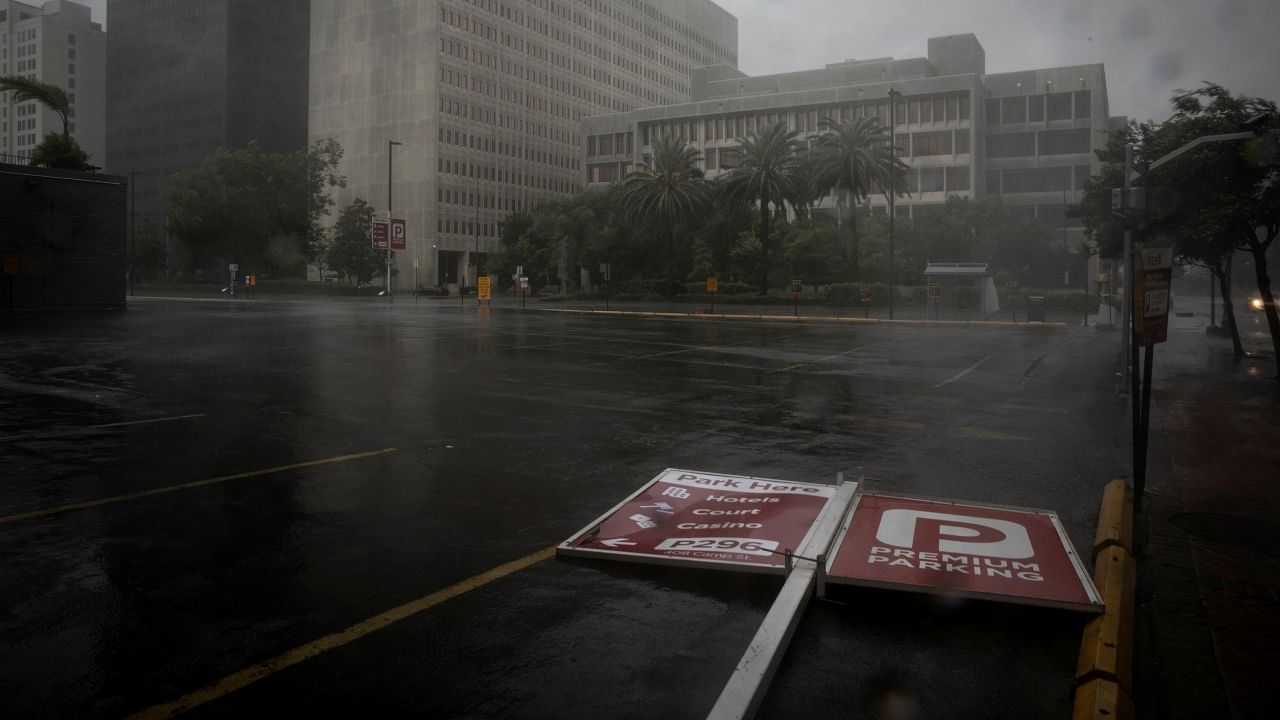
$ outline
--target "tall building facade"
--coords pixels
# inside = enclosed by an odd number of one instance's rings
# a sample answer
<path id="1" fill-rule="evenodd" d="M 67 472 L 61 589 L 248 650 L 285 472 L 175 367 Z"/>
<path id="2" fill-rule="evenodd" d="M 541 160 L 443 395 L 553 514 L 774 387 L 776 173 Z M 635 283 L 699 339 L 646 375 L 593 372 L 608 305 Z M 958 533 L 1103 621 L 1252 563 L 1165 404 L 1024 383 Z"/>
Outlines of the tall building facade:
<path id="1" fill-rule="evenodd" d="M 343 145 L 347 187 L 335 194 L 339 208 L 357 197 L 407 222 L 407 249 L 396 254 L 396 287 L 473 285 L 485 256 L 497 247 L 500 220 L 543 199 L 570 195 L 582 185 L 580 122 L 585 116 L 686 102 L 691 95 L 690 71 L 698 66 L 737 64 L 737 20 L 709 0 L 317 0 L 312 7 L 310 113 L 311 139 L 333 137 Z"/>
<path id="2" fill-rule="evenodd" d="M 179 170 L 199 164 L 219 148 L 242 148 L 252 142 L 270 152 L 288 152 L 304 148 L 307 142 L 307 95 L 310 25 L 309 0 L 163 0 L 108 0 L 110 31 L 107 42 L 107 135 L 106 166 L 109 172 L 133 178 L 137 219 L 163 231 L 167 215 L 161 192 L 166 179 Z"/>
<path id="3" fill-rule="evenodd" d="M 8 0 L 0 0 L 0 75 L 19 76 L 53 85 L 65 90 L 70 100 L 67 131 L 89 155 L 91 164 L 102 166 L 105 161 L 105 136 L 106 36 L 100 24 L 91 21 L 89 7 L 64 0 L 52 0 L 39 6 Z M 26 158 L 43 140 L 46 134 L 63 132 L 62 119 L 35 100 L 16 102 L 12 93 L 5 93 L 0 99 L 0 156 L 9 155 L 15 159 Z"/>
<path id="4" fill-rule="evenodd" d="M 995 197 L 1015 212 L 1059 230 L 1066 247 L 1076 247 L 1084 237 L 1081 220 L 1068 217 L 1067 207 L 1080 201 L 1087 178 L 1101 169 L 1092 151 L 1103 147 L 1115 120 L 1109 116 L 1105 72 L 1101 63 L 994 74 L 986 73 L 985 52 L 974 34 L 929 38 L 927 57 L 898 60 L 887 58 L 843 62 L 808 71 L 748 77 L 730 67 L 694 68 L 691 77 L 692 98 L 688 103 L 591 116 L 583 120 L 582 179 L 590 188 L 618 180 L 642 161 L 656 136 L 669 135 L 684 138 L 703 154 L 705 173 L 713 178 L 733 165 L 737 139 L 780 121 L 806 138 L 817 134 L 822 117 L 845 122 L 855 117 L 872 117 L 888 128 L 893 117 L 899 155 L 908 166 L 907 186 L 910 196 L 897 199 L 894 214 L 907 219 L 943 205 L 951 195 L 970 198 Z M 884 193 L 873 193 L 869 200 L 872 213 L 887 211 Z M 890 108 L 890 90 L 894 91 L 896 108 Z M 834 201 L 822 203 L 834 213 Z M 1097 269 L 1085 273 L 1091 281 Z"/>

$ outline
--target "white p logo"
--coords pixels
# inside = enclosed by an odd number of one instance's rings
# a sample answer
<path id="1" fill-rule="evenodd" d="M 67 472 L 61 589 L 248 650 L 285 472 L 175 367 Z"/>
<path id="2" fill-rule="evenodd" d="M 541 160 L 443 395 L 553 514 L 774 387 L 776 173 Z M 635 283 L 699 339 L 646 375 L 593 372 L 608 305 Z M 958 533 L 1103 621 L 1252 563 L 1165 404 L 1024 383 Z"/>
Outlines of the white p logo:
<path id="1" fill-rule="evenodd" d="M 918 552 L 941 552 L 1011 559 L 1026 559 L 1035 555 L 1026 527 L 1009 521 L 906 509 L 889 509 L 884 511 L 876 535 L 878 541 L 886 545 L 912 549 Z"/>

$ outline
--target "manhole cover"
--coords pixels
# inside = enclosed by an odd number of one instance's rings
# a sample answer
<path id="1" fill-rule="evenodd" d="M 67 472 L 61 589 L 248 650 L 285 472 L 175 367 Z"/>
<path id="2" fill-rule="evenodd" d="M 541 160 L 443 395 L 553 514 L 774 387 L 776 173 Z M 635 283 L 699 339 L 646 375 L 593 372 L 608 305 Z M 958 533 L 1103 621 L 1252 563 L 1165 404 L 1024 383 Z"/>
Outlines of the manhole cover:
<path id="1" fill-rule="evenodd" d="M 1191 512 L 1172 515 L 1169 522 L 1197 538 L 1269 556 L 1280 556 L 1280 524 L 1272 522 L 1228 514 Z"/>

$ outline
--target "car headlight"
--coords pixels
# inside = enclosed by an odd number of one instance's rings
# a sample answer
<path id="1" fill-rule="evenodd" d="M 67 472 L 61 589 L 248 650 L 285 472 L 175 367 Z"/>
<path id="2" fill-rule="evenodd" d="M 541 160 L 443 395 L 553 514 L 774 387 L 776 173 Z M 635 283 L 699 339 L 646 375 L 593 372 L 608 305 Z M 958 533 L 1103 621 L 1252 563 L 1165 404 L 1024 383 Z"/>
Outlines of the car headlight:
<path id="1" fill-rule="evenodd" d="M 1261 298 L 1254 298 L 1249 302 L 1254 310 L 1262 310 L 1264 306 L 1263 302 Z"/>

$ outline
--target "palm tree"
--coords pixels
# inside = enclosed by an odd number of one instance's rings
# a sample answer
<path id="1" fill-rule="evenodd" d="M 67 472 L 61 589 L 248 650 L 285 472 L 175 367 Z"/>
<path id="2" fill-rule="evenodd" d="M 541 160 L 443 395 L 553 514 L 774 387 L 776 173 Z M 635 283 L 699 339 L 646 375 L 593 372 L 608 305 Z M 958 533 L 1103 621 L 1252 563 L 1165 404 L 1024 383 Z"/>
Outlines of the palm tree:
<path id="1" fill-rule="evenodd" d="M 907 166 L 895 157 L 890 145 L 890 132 L 875 118 L 857 117 L 846 123 L 840 123 L 824 116 L 818 124 L 823 131 L 816 139 L 814 157 L 814 181 L 822 194 L 836 189 L 839 193 L 837 200 L 842 215 L 847 211 L 850 239 L 847 254 L 851 262 L 854 279 L 859 276 L 856 224 L 856 209 L 878 186 L 884 188 L 889 186 L 890 173 L 897 173 L 899 181 Z M 894 182 L 895 188 L 905 192 L 905 182 Z"/>
<path id="2" fill-rule="evenodd" d="M 43 104 L 58 115 L 62 121 L 64 139 L 69 139 L 69 119 L 70 103 L 67 94 L 62 88 L 49 84 L 19 76 L 2 76 L 0 80 L 0 93 L 14 91 L 14 101 L 19 103 L 29 100 L 35 100 Z"/>
<path id="3" fill-rule="evenodd" d="M 636 170 L 625 176 L 622 185 L 622 200 L 624 211 L 633 221 L 660 220 L 666 232 L 666 248 L 668 263 L 668 286 L 673 286 L 675 281 L 673 264 L 675 235 L 677 226 L 694 219 L 707 205 L 710 190 L 699 165 L 702 156 L 682 139 L 662 136 L 654 142 L 652 159 L 648 159 Z"/>
<path id="4" fill-rule="evenodd" d="M 760 213 L 760 237 L 762 252 L 760 291 L 764 295 L 768 292 L 770 204 L 782 208 L 786 202 L 794 202 L 803 194 L 801 190 L 802 183 L 798 172 L 801 165 L 803 143 L 797 139 L 797 131 L 787 130 L 785 123 L 779 122 L 738 140 L 737 157 L 738 164 L 726 175 L 725 180 L 733 196 L 749 202 L 757 202 Z"/>

